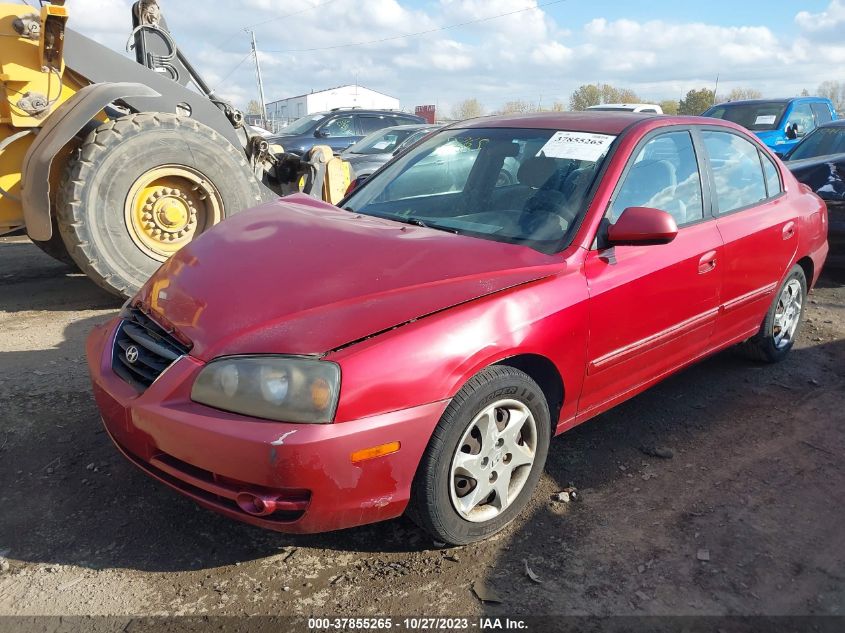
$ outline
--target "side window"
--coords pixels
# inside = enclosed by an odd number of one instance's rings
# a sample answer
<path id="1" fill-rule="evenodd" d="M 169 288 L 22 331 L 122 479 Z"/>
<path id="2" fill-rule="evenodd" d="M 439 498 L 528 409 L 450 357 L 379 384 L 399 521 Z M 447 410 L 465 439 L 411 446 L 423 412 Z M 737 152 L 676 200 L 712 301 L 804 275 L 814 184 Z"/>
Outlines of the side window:
<path id="1" fill-rule="evenodd" d="M 700 175 L 692 139 L 688 130 L 662 134 L 648 141 L 638 153 L 615 196 L 610 208 L 610 220 L 615 221 L 627 207 L 650 207 L 660 209 L 671 214 L 679 226 L 703 219 L 703 201 Z"/>
<path id="2" fill-rule="evenodd" d="M 808 103 L 799 103 L 794 106 L 788 120 L 789 125 L 798 123 L 799 129 L 799 134 L 802 135 L 809 133 L 816 127 L 813 111 Z"/>
<path id="3" fill-rule="evenodd" d="M 319 129 L 331 137 L 337 137 L 354 136 L 355 134 L 353 124 L 352 116 L 337 116 Z"/>
<path id="4" fill-rule="evenodd" d="M 702 134 L 705 147 L 709 156 L 714 180 L 715 195 L 718 205 L 719 214 L 723 214 L 737 209 L 755 204 L 767 198 L 766 184 L 757 148 L 753 143 L 733 133 L 704 130 Z"/>
<path id="5" fill-rule="evenodd" d="M 359 115 L 358 120 L 362 135 L 367 135 L 373 132 L 392 125 L 392 121 L 385 117 L 363 115 Z"/>
<path id="6" fill-rule="evenodd" d="M 780 179 L 778 171 L 775 165 L 770 158 L 761 152 L 760 153 L 760 158 L 762 162 L 766 185 L 767 194 L 770 199 L 778 195 L 782 192 Z"/>
<path id="7" fill-rule="evenodd" d="M 814 114 L 818 125 L 831 121 L 832 117 L 830 110 L 827 104 L 823 103 L 812 103 L 811 108 Z"/>

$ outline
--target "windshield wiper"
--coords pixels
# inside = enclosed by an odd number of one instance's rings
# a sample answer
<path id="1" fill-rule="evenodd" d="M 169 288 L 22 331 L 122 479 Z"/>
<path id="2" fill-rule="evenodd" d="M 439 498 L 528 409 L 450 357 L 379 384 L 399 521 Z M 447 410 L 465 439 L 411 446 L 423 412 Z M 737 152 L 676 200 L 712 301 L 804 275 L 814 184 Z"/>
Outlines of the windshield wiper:
<path id="1" fill-rule="evenodd" d="M 418 218 L 412 217 L 403 218 L 397 217 L 392 217 L 397 221 L 412 225 L 430 229 L 443 231 L 451 233 L 458 234 L 456 229 L 445 227 L 439 225 L 427 223 Z"/>

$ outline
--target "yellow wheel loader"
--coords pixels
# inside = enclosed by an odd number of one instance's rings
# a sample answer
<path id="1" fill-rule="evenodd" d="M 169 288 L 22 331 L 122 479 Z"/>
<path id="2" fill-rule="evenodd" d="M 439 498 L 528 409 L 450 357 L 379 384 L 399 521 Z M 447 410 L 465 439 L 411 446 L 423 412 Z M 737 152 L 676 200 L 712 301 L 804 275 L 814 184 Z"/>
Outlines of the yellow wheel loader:
<path id="1" fill-rule="evenodd" d="M 66 27 L 68 13 L 63 2 L 44 2 L 39 10 L 23 4 L 0 4 L 0 235 L 24 228 L 32 241 L 48 254 L 84 272 L 99 285 L 118 295 L 131 296 L 161 263 L 189 241 L 229 215 L 277 196 L 300 190 L 335 204 L 349 185 L 349 168 L 325 147 L 317 147 L 302 160 L 252 133 L 241 112 L 215 94 L 205 83 L 174 42 L 156 0 L 142 0 L 133 4 L 130 44 L 136 59 L 127 58 Z"/>

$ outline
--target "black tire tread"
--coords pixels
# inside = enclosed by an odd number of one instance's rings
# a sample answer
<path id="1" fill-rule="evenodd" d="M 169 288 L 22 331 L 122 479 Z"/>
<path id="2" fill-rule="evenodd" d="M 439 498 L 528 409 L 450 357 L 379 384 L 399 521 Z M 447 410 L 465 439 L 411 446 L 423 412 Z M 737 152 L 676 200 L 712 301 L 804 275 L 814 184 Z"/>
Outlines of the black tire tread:
<path id="1" fill-rule="evenodd" d="M 94 246 L 83 202 L 84 193 L 108 152 L 131 136 L 141 134 L 149 130 L 168 128 L 177 130 L 186 128 L 203 135 L 218 145 L 221 152 L 227 152 L 245 171 L 251 171 L 244 154 L 210 128 L 189 117 L 163 112 L 142 112 L 107 121 L 89 133 L 74 158 L 69 160 L 61 180 L 57 198 L 57 224 L 69 255 L 82 272 L 107 291 L 124 296 L 131 294 L 128 284 L 104 262 Z M 257 182 L 254 188 L 254 198 L 256 205 L 262 201 L 261 190 Z"/>

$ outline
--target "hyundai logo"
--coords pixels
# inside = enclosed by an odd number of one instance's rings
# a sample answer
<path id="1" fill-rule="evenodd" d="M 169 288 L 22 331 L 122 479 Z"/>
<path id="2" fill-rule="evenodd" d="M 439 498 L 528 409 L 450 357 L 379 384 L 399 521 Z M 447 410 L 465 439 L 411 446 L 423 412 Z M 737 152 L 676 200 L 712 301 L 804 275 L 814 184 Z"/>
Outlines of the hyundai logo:
<path id="1" fill-rule="evenodd" d="M 134 364 L 138 359 L 139 355 L 139 351 L 137 347 L 133 345 L 128 346 L 125 351 L 125 356 L 127 360 L 130 364 Z"/>

